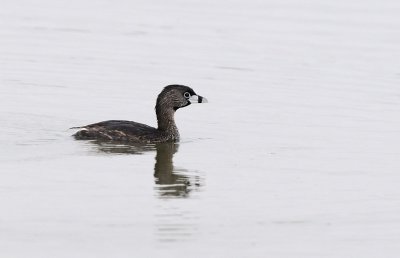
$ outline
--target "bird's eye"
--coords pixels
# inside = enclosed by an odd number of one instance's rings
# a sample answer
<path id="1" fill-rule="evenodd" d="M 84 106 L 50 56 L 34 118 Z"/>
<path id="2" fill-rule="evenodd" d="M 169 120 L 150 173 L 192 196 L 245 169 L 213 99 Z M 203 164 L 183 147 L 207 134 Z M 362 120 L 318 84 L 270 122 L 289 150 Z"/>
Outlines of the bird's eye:
<path id="1" fill-rule="evenodd" d="M 185 92 L 184 95 L 185 98 L 188 99 L 192 96 L 191 95 L 189 92 Z"/>

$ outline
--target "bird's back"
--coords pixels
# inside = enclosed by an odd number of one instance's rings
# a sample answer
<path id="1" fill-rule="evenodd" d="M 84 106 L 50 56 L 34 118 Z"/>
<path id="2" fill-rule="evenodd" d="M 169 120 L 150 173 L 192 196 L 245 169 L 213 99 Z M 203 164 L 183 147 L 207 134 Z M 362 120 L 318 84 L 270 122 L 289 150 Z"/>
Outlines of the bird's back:
<path id="1" fill-rule="evenodd" d="M 79 128 L 80 130 L 73 135 L 77 139 L 94 139 L 103 140 L 118 141 L 141 142 L 147 142 L 162 141 L 162 134 L 155 128 L 144 124 L 131 121 L 119 120 L 109 120 L 105 121 L 80 127 L 75 127 L 75 129 Z"/>

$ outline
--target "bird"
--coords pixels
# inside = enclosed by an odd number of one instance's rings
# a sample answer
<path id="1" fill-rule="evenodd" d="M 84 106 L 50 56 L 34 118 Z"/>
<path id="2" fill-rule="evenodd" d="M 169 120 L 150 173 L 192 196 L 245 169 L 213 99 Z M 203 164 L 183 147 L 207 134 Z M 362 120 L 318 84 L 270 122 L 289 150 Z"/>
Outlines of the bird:
<path id="1" fill-rule="evenodd" d="M 79 140 L 99 140 L 123 142 L 134 143 L 151 143 L 174 142 L 178 142 L 180 138 L 179 132 L 174 119 L 175 112 L 179 109 L 188 106 L 193 103 L 205 103 L 209 102 L 206 98 L 196 94 L 194 90 L 188 86 L 175 84 L 165 86 L 157 98 L 155 108 L 158 126 L 157 128 L 140 123 L 131 121 L 119 120 L 109 120 L 91 124 L 84 126 L 73 127 L 69 129 L 80 129 L 72 136 Z"/>

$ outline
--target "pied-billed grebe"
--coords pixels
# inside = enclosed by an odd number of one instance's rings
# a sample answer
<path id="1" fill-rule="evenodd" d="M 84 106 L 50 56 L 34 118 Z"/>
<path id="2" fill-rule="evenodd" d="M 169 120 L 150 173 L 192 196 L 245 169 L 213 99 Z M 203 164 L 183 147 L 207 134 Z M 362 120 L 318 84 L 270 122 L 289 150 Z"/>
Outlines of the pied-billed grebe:
<path id="1" fill-rule="evenodd" d="M 180 108 L 185 107 L 193 103 L 206 103 L 207 99 L 196 94 L 190 87 L 182 85 L 169 85 L 164 88 L 158 96 L 155 109 L 158 123 L 158 128 L 135 122 L 120 120 L 110 120 L 79 127 L 74 127 L 71 129 L 81 129 L 73 135 L 77 139 L 91 139 L 140 143 L 174 142 L 179 140 L 179 133 L 174 118 L 175 111 Z"/>

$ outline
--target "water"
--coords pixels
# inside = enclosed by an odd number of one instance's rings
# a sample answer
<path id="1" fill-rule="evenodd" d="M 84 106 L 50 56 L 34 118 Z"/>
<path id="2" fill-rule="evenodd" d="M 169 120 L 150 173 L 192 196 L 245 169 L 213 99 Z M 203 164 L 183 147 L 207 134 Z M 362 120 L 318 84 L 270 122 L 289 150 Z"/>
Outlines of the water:
<path id="1" fill-rule="evenodd" d="M 399 157 L 400 151 L 400 69 L 400 3 L 394 0 L 376 1 L 245 1 L 85 1 L 3 1 L 0 13 L 0 193 L 0 252 L 2 257 L 242 257 L 399 257 L 400 223 Z M 191 106 L 177 112 L 176 118 L 182 139 L 179 144 L 136 146 L 118 145 L 74 140 L 68 128 L 109 119 L 125 119 L 155 125 L 154 105 L 156 96 L 164 86 L 171 83 L 188 84 L 211 103 Z"/>

